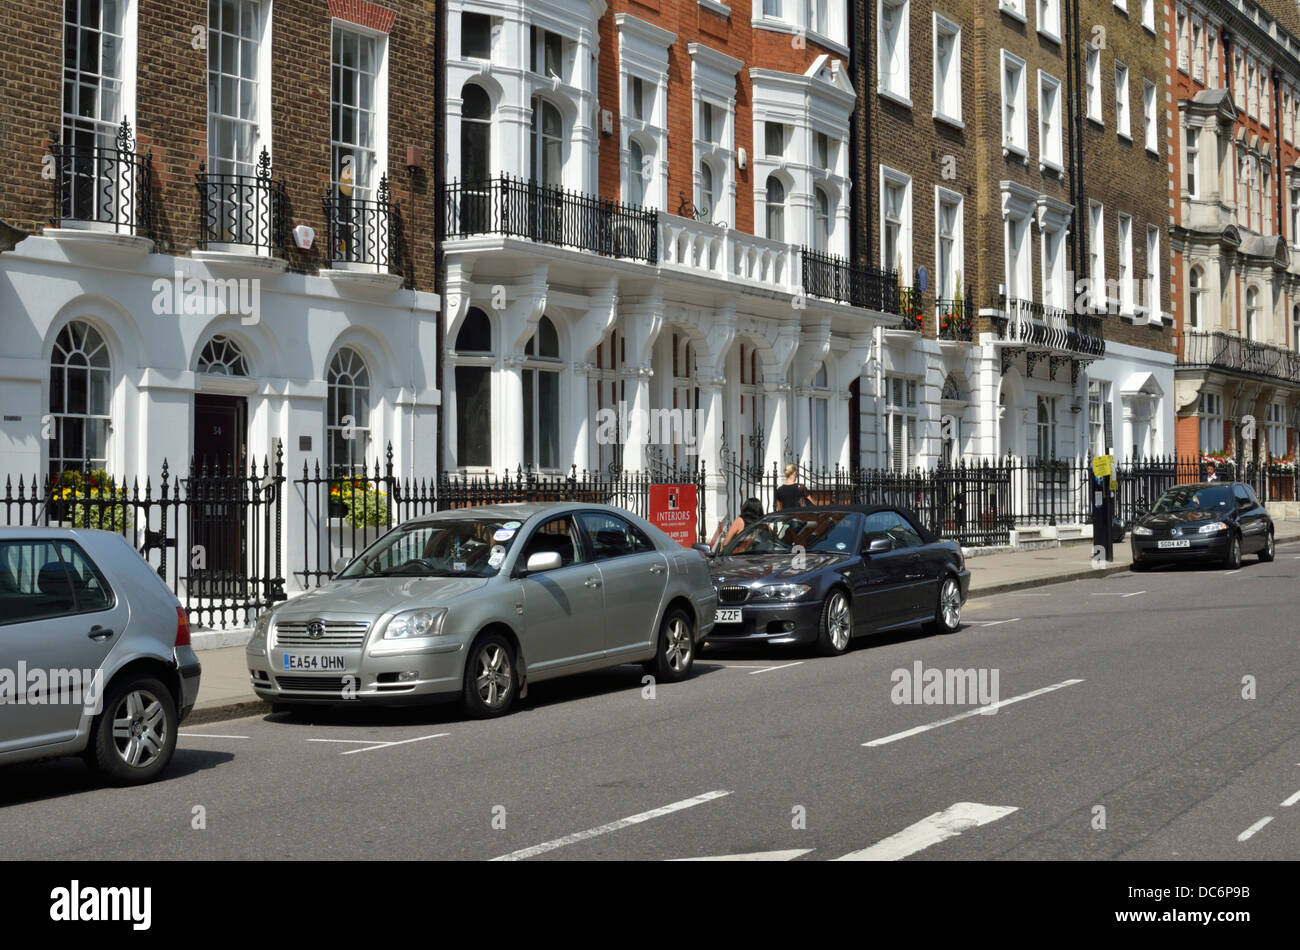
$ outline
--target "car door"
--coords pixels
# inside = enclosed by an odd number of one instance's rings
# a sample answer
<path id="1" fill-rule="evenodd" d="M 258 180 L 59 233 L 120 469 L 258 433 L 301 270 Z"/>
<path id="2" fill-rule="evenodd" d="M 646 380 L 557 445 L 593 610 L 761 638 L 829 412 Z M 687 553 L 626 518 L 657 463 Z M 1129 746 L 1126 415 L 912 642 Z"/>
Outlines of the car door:
<path id="1" fill-rule="evenodd" d="M 103 574 L 75 542 L 45 539 L 7 540 L 0 542 L 0 692 L 5 694 L 0 711 L 0 752 L 60 742 L 74 738 L 85 710 L 102 697 L 102 683 L 97 674 L 110 650 L 121 637 L 129 618 L 129 605 L 115 597 Z"/>
<path id="2" fill-rule="evenodd" d="M 613 662 L 642 658 L 654 646 L 660 612 L 664 602 L 669 574 L 666 555 L 658 550 L 646 535 L 628 520 L 609 512 L 590 511 L 579 513 L 578 518 L 592 550 L 604 590 L 605 614 L 605 646 L 608 658 Z"/>
<path id="3" fill-rule="evenodd" d="M 597 569 L 582 544 L 571 515 L 566 514 L 544 521 L 530 533 L 516 562 L 516 574 L 519 578 L 524 607 L 521 639 L 530 675 L 577 666 L 601 658 L 604 648 L 603 624 L 604 600 Z M 526 568 L 529 556 L 546 552 L 560 553 L 561 568 L 529 575 Z"/>
<path id="4" fill-rule="evenodd" d="M 925 555 L 925 543 L 918 530 L 903 513 L 890 510 L 887 520 L 886 534 L 893 542 L 898 552 L 902 571 L 898 601 L 900 622 L 913 622 L 932 618 L 937 600 L 937 581 L 931 565 Z"/>
<path id="5" fill-rule="evenodd" d="M 1241 531 L 1241 549 L 1243 554 L 1257 552 L 1266 546 L 1267 525 L 1264 511 L 1252 497 L 1248 487 L 1241 483 L 1234 483 L 1232 487 L 1237 521 Z"/>
<path id="6" fill-rule="evenodd" d="M 900 623 L 903 615 L 910 553 L 896 544 L 887 531 L 893 522 L 891 512 L 882 511 L 869 514 L 865 520 L 861 546 L 862 566 L 851 574 L 854 587 L 854 622 L 868 629 L 881 629 Z M 890 550 L 874 554 L 868 552 L 872 541 L 881 539 L 890 541 Z"/>

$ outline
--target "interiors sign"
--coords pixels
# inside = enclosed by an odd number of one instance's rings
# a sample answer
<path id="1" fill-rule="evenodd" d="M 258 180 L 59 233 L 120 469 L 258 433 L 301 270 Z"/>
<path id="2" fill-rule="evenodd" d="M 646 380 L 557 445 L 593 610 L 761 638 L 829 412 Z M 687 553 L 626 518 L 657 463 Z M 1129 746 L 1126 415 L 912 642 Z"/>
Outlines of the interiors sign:
<path id="1" fill-rule="evenodd" d="M 696 541 L 698 528 L 697 519 L 697 486 L 693 484 L 652 484 L 649 488 L 649 521 L 682 546 L 689 547 Z"/>

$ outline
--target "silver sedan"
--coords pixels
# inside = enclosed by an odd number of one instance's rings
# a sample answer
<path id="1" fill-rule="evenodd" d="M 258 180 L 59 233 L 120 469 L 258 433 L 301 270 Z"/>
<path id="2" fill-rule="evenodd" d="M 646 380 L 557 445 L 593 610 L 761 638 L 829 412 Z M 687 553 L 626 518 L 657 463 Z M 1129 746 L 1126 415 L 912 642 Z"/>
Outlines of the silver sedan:
<path id="1" fill-rule="evenodd" d="M 717 601 L 704 556 L 679 545 L 653 525 L 621 509 L 591 504 L 530 503 L 458 509 L 413 519 L 393 529 L 355 557 L 330 583 L 261 614 L 246 654 L 255 692 L 276 705 L 357 702 L 401 704 L 459 697 L 473 716 L 503 715 L 532 682 L 627 663 L 642 663 L 659 681 L 679 681 L 691 672 L 696 649 L 713 628 Z"/>

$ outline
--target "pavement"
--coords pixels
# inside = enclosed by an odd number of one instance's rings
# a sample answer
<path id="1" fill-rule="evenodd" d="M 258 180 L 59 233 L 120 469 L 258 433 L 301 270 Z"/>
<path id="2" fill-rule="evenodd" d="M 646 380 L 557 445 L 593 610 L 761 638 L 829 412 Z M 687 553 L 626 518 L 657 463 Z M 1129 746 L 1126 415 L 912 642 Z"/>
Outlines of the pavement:
<path id="1" fill-rule="evenodd" d="M 1057 547 L 994 554 L 966 559 L 971 574 L 970 599 L 1077 580 L 1097 579 L 1129 570 L 1130 548 L 1127 537 L 1124 542 L 1113 546 L 1114 561 L 1101 566 L 1093 563 L 1091 542 L 1067 543 Z M 243 645 L 198 650 L 203 672 L 197 705 L 185 725 L 210 723 L 267 712 L 271 707 L 255 695 L 250 686 Z M 1278 544 L 1300 538 L 1300 520 L 1275 520 L 1275 537 Z"/>
<path id="2" fill-rule="evenodd" d="M 241 859 L 255 853 L 282 859 L 480 860 L 705 859 L 1284 861 L 1300 854 L 1300 673 L 1296 668 L 1295 592 L 1300 581 L 1300 545 L 1291 529 L 1269 565 L 1248 556 L 1241 570 L 1192 566 L 1146 573 L 1089 571 L 1077 580 L 989 595 L 990 588 L 1019 580 L 983 567 L 959 632 L 944 637 L 911 630 L 859 639 L 843 657 L 822 658 L 788 647 L 703 652 L 690 679 L 647 689 L 640 667 L 627 666 L 536 684 L 511 715 L 488 721 L 466 719 L 454 705 L 399 710 L 339 708 L 294 715 L 262 712 L 214 725 L 184 724 L 172 764 L 160 782 L 132 789 L 100 788 L 76 758 L 9 766 L 0 787 L 5 858 L 78 860 Z M 1232 873 L 1208 881 L 1194 866 L 1186 884 L 1238 884 Z M 980 694 L 953 692 L 953 674 L 969 673 Z M 937 671 L 943 687 L 930 696 L 928 674 Z M 1078 575 L 1079 554 L 1057 567 Z M 1236 910 L 1243 903 L 1225 899 L 1214 908 Z M 1115 894 L 1113 911 L 1132 908 Z"/>

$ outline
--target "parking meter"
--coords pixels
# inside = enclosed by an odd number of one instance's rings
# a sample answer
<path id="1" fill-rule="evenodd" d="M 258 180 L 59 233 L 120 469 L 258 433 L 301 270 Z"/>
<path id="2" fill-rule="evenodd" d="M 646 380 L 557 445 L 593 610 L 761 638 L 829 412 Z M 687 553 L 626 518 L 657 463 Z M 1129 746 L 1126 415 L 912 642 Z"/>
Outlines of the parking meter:
<path id="1" fill-rule="evenodd" d="M 1114 499 L 1113 456 L 1106 455 L 1095 457 L 1092 461 L 1091 494 L 1094 561 L 1099 551 L 1104 551 L 1104 560 L 1109 563 L 1114 561 L 1112 526 L 1114 518 Z"/>

